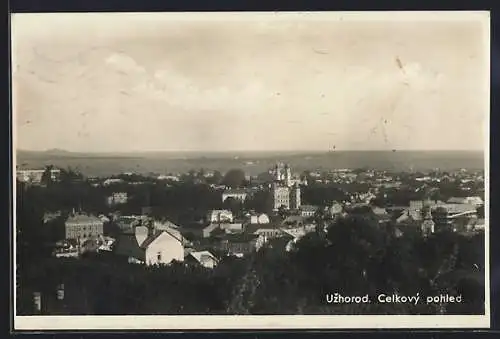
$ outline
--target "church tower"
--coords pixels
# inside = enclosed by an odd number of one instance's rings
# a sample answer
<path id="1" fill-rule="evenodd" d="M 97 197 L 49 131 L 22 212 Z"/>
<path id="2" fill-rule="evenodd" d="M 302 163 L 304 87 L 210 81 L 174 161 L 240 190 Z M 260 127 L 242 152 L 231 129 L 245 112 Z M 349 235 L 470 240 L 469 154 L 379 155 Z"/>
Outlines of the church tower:
<path id="1" fill-rule="evenodd" d="M 299 184 L 295 183 L 297 184 L 293 185 L 295 186 L 290 188 L 290 192 L 291 208 L 295 209 L 299 209 L 301 205 L 301 190 Z"/>
<path id="2" fill-rule="evenodd" d="M 277 164 L 275 165 L 274 174 L 275 178 L 273 178 L 277 181 L 280 181 L 281 179 L 281 175 L 280 171 L 279 164 Z"/>
<path id="3" fill-rule="evenodd" d="M 422 232 L 424 236 L 427 236 L 435 232 L 435 224 L 432 218 L 431 207 L 432 206 L 428 205 L 423 207 L 425 209 L 426 207 L 426 212 L 421 227 Z"/>
<path id="4" fill-rule="evenodd" d="M 291 169 L 287 163 L 285 166 L 285 182 L 287 187 L 291 187 L 292 185 L 292 180 Z"/>

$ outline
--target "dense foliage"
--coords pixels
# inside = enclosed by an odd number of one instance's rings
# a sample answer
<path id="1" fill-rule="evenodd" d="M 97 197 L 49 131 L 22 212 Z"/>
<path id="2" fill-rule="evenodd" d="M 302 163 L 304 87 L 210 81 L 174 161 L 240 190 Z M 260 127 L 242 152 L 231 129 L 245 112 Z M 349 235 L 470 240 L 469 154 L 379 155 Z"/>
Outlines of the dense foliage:
<path id="1" fill-rule="evenodd" d="M 442 313 L 478 314 L 484 312 L 484 238 L 480 235 L 470 238 L 450 233 L 437 234 L 426 239 L 409 232 L 399 238 L 394 236 L 386 229 L 378 227 L 362 216 L 338 220 L 331 224 L 326 234 L 312 232 L 297 243 L 295 251 L 288 253 L 281 248 L 266 248 L 244 259 L 226 257 L 214 270 L 177 264 L 163 267 L 144 267 L 119 261 L 111 255 L 90 256 L 79 259 L 53 259 L 39 255 L 20 267 L 19 312 L 26 315 L 32 312 L 32 291 L 42 291 L 45 312 L 50 314 L 62 312 L 74 314 L 344 314 L 429 314 Z M 327 304 L 325 295 L 329 293 L 340 293 L 344 295 L 370 295 L 373 301 L 379 293 L 424 296 L 444 294 L 464 296 L 462 304 L 426 304 L 424 300 L 417 304 Z M 55 303 L 56 285 L 65 283 L 66 297 L 64 303 Z"/>
<path id="2" fill-rule="evenodd" d="M 330 221 L 325 233 L 320 229 L 303 237 L 289 253 L 279 246 L 269 247 L 243 259 L 224 257 L 214 270 L 180 264 L 160 267 L 146 267 L 123 262 L 111 255 L 91 255 L 78 259 L 56 259 L 50 257 L 51 249 L 45 245 L 51 242 L 50 232 L 42 221 L 43 212 L 63 208 L 70 209 L 82 205 L 88 210 L 96 213 L 108 211 L 104 200 L 105 194 L 121 189 L 134 194 L 134 198 L 123 208 L 125 213 L 142 205 L 146 195 L 157 213 L 175 214 L 179 219 L 186 218 L 194 212 L 223 205 L 220 196 L 207 186 L 193 183 L 174 183 L 167 187 L 155 185 L 112 187 L 94 187 L 74 173 L 65 172 L 63 180 L 56 184 L 48 180 L 45 187 L 27 187 L 18 183 L 17 209 L 18 301 L 17 307 L 19 314 L 33 314 L 33 291 L 41 292 L 44 313 L 95 314 L 374 314 L 484 314 L 484 235 L 462 235 L 458 233 L 442 232 L 425 238 L 409 227 L 400 237 L 391 225 L 380 224 L 371 215 L 362 213 Z M 325 295 L 339 293 L 346 296 L 369 295 L 373 302 L 365 304 L 328 304 Z M 380 293 L 412 296 L 419 293 L 422 299 L 417 305 L 409 303 L 380 303 L 375 300 Z M 426 303 L 425 296 L 462 295 L 462 303 Z M 315 195 L 326 201 L 339 192 L 322 187 L 324 193 Z M 62 283 L 65 287 L 65 300 L 56 301 L 56 286 Z M 263 195 L 256 199 L 246 203 L 258 207 L 269 196 Z M 304 195 L 313 195 L 307 189 Z"/>

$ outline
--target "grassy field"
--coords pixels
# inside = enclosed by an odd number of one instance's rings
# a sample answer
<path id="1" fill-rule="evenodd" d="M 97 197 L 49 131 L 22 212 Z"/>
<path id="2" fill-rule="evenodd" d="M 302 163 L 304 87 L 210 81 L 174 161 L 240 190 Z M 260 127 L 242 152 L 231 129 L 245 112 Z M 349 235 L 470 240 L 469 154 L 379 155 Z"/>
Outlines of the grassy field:
<path id="1" fill-rule="evenodd" d="M 271 167 L 278 161 L 289 163 L 295 172 L 300 172 L 306 170 L 314 170 L 369 167 L 375 169 L 398 170 L 427 170 L 437 168 L 444 170 L 451 170 L 463 168 L 472 170 L 484 169 L 484 156 L 482 152 L 440 151 L 433 152 L 423 151 L 347 151 L 325 152 L 296 153 L 288 152 L 250 152 L 237 154 L 233 153 L 145 153 L 123 154 L 94 154 L 63 152 L 38 152 L 18 151 L 16 165 L 21 168 L 42 168 L 49 164 L 59 167 L 65 168 L 69 167 L 77 169 L 86 175 L 97 176 L 102 176 L 127 172 L 135 172 L 143 174 L 154 173 L 162 174 L 173 173 L 182 173 L 194 169 L 218 170 L 224 172 L 232 168 L 241 168 L 248 174 L 253 175 L 265 171 Z"/>

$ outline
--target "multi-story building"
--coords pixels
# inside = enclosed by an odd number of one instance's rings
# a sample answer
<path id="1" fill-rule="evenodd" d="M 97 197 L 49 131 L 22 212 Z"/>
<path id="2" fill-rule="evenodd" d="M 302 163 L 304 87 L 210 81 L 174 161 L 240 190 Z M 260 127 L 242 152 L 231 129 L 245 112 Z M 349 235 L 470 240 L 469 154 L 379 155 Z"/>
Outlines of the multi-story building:
<path id="1" fill-rule="evenodd" d="M 109 206 L 117 205 L 122 204 L 126 204 L 128 200 L 128 194 L 125 192 L 116 192 L 107 198 L 107 202 Z"/>
<path id="2" fill-rule="evenodd" d="M 95 216 L 82 214 L 74 214 L 67 219 L 65 223 L 65 237 L 67 240 L 71 239 L 83 241 L 89 239 L 98 237 L 103 235 L 104 231 L 103 222 L 102 220 Z"/>
<path id="3" fill-rule="evenodd" d="M 271 186 L 272 207 L 275 211 L 281 208 L 290 209 L 298 209 L 301 205 L 301 190 L 299 185 L 300 181 L 292 178 L 291 170 L 289 166 L 285 165 L 282 171 L 280 165 L 277 165 L 274 171 L 275 177 L 274 182 Z"/>
<path id="4" fill-rule="evenodd" d="M 233 215 L 231 211 L 227 210 L 213 210 L 208 213 L 207 217 L 207 221 L 212 223 L 233 222 Z"/>
<path id="5" fill-rule="evenodd" d="M 280 208 L 290 209 L 290 188 L 285 186 L 281 186 L 276 183 L 275 182 L 272 186 L 272 192 L 273 210 L 277 210 Z"/>

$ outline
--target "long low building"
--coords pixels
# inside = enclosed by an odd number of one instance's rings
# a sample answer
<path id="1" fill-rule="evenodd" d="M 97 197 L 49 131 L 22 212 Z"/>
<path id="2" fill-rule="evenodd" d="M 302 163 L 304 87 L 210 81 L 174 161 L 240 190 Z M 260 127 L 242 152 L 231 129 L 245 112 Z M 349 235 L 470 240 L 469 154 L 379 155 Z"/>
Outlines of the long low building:
<path id="1" fill-rule="evenodd" d="M 17 170 L 16 172 L 16 176 L 17 180 L 21 182 L 37 184 L 41 183 L 43 175 L 44 174 L 46 170 L 44 169 L 27 169 L 23 170 Z M 61 171 L 60 169 L 52 169 L 50 170 L 51 176 L 51 180 L 54 181 L 58 180 L 58 179 L 60 175 Z"/>

